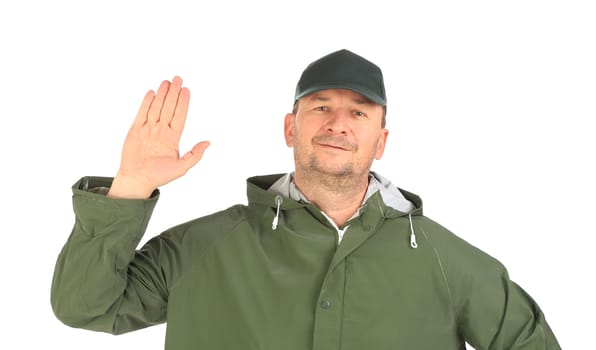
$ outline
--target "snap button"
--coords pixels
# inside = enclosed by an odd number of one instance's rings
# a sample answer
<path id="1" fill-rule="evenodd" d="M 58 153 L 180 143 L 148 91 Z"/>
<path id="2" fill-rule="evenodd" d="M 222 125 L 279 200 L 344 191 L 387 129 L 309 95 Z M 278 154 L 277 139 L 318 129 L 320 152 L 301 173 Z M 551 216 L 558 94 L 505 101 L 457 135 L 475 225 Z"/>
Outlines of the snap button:
<path id="1" fill-rule="evenodd" d="M 320 305 L 322 309 L 327 309 L 331 308 L 332 305 L 330 301 L 326 300 L 325 300 L 323 301 L 322 301 Z"/>

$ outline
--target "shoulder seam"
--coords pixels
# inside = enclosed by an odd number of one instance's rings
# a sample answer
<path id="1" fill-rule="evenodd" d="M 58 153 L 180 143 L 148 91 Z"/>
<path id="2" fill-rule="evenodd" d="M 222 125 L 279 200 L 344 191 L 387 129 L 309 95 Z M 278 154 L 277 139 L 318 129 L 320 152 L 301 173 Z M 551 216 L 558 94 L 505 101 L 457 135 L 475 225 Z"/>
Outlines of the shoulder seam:
<path id="1" fill-rule="evenodd" d="M 419 224 L 418 227 L 421 231 L 427 242 L 432 249 L 436 260 L 439 267 L 444 280 L 447 291 L 451 303 L 454 319 L 455 317 L 456 324 L 459 324 L 459 316 L 455 305 L 454 294 L 453 296 L 451 285 L 448 278 L 441 258 L 438 250 L 432 243 L 429 237 L 426 233 L 423 227 L 422 228 Z"/>
<path id="2" fill-rule="evenodd" d="M 170 292 L 187 273 L 195 268 L 196 265 L 202 261 L 202 257 L 206 255 L 204 252 L 212 248 L 220 239 L 216 239 L 211 241 L 205 248 L 201 250 L 202 254 L 191 264 L 189 266 L 184 273 L 182 273 L 173 281 L 168 289 L 168 298 L 170 293 Z M 222 236 L 228 234 L 232 231 L 239 225 L 247 220 L 247 216 L 243 213 L 242 217 L 233 225 L 226 232 L 222 232 Z M 226 214 L 230 210 L 235 209 L 244 206 L 239 204 L 231 207 L 218 213 L 208 215 L 213 217 L 222 215 Z M 183 235 L 186 236 L 187 232 Z M 198 221 L 197 219 L 192 221 Z"/>

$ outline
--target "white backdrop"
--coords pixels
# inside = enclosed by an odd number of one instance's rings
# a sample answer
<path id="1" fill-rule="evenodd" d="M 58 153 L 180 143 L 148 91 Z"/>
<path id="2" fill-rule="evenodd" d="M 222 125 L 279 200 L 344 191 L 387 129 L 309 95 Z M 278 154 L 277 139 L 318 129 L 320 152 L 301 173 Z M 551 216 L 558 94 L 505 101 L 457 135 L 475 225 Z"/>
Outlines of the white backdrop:
<path id="1" fill-rule="evenodd" d="M 145 1 L 112 1 L 90 2 L 57 0 L 4 2 L 0 6 L 0 85 L 2 185 L 1 234 L 2 297 L 3 304 L 1 348 L 94 349 L 163 349 L 165 326 L 161 325 L 117 337 L 65 327 L 52 315 L 49 291 L 55 260 L 73 225 L 70 186 L 82 175 L 113 176 L 118 168 L 121 143 L 147 89 L 156 89 L 160 82 L 179 74 L 192 92 L 190 112 L 181 147 L 183 153 L 195 142 L 206 139 L 212 142 L 202 162 L 181 179 L 165 186 L 144 240 L 173 225 L 245 201 L 245 178 L 253 175 L 291 171 L 292 154 L 283 141 L 283 117 L 291 108 L 295 84 L 305 66 L 317 57 L 345 47 L 382 66 L 388 92 L 388 150 L 373 168 L 403 188 L 421 195 L 427 215 L 503 262 L 513 278 L 537 300 L 564 349 L 584 349 L 591 343 L 596 310 L 593 256 L 595 201 L 594 138 L 596 110 L 596 13 L 590 1 L 373 1 L 223 1 L 219 2 Z"/>

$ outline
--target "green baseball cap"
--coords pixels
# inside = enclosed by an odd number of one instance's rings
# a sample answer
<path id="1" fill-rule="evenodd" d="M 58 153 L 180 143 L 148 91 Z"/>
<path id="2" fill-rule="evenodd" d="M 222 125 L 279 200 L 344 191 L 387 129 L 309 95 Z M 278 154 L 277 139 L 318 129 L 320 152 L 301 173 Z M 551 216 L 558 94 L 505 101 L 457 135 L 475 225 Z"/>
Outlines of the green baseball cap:
<path id="1" fill-rule="evenodd" d="M 296 86 L 295 99 L 296 101 L 305 96 L 321 90 L 332 89 L 348 89 L 356 92 L 368 98 L 372 101 L 383 106 L 387 104 L 382 72 L 378 66 L 362 57 L 346 49 L 343 49 L 327 55 L 309 64 L 303 72 Z"/>

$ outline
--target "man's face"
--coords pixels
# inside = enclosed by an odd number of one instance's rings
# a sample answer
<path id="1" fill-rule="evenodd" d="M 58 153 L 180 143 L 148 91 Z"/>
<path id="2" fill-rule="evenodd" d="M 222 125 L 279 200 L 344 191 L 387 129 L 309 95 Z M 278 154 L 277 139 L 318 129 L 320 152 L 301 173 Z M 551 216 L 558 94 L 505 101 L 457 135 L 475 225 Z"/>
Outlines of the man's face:
<path id="1" fill-rule="evenodd" d="M 382 106 L 372 102 L 363 96 L 350 90 L 340 89 L 332 89 L 316 92 L 299 100 L 296 114 L 287 114 L 285 120 L 285 137 L 287 145 L 294 148 L 295 163 L 297 172 L 306 171 L 335 176 L 361 176 L 368 173 L 374 159 L 380 159 L 384 151 L 388 130 L 381 127 L 384 110 Z"/>

